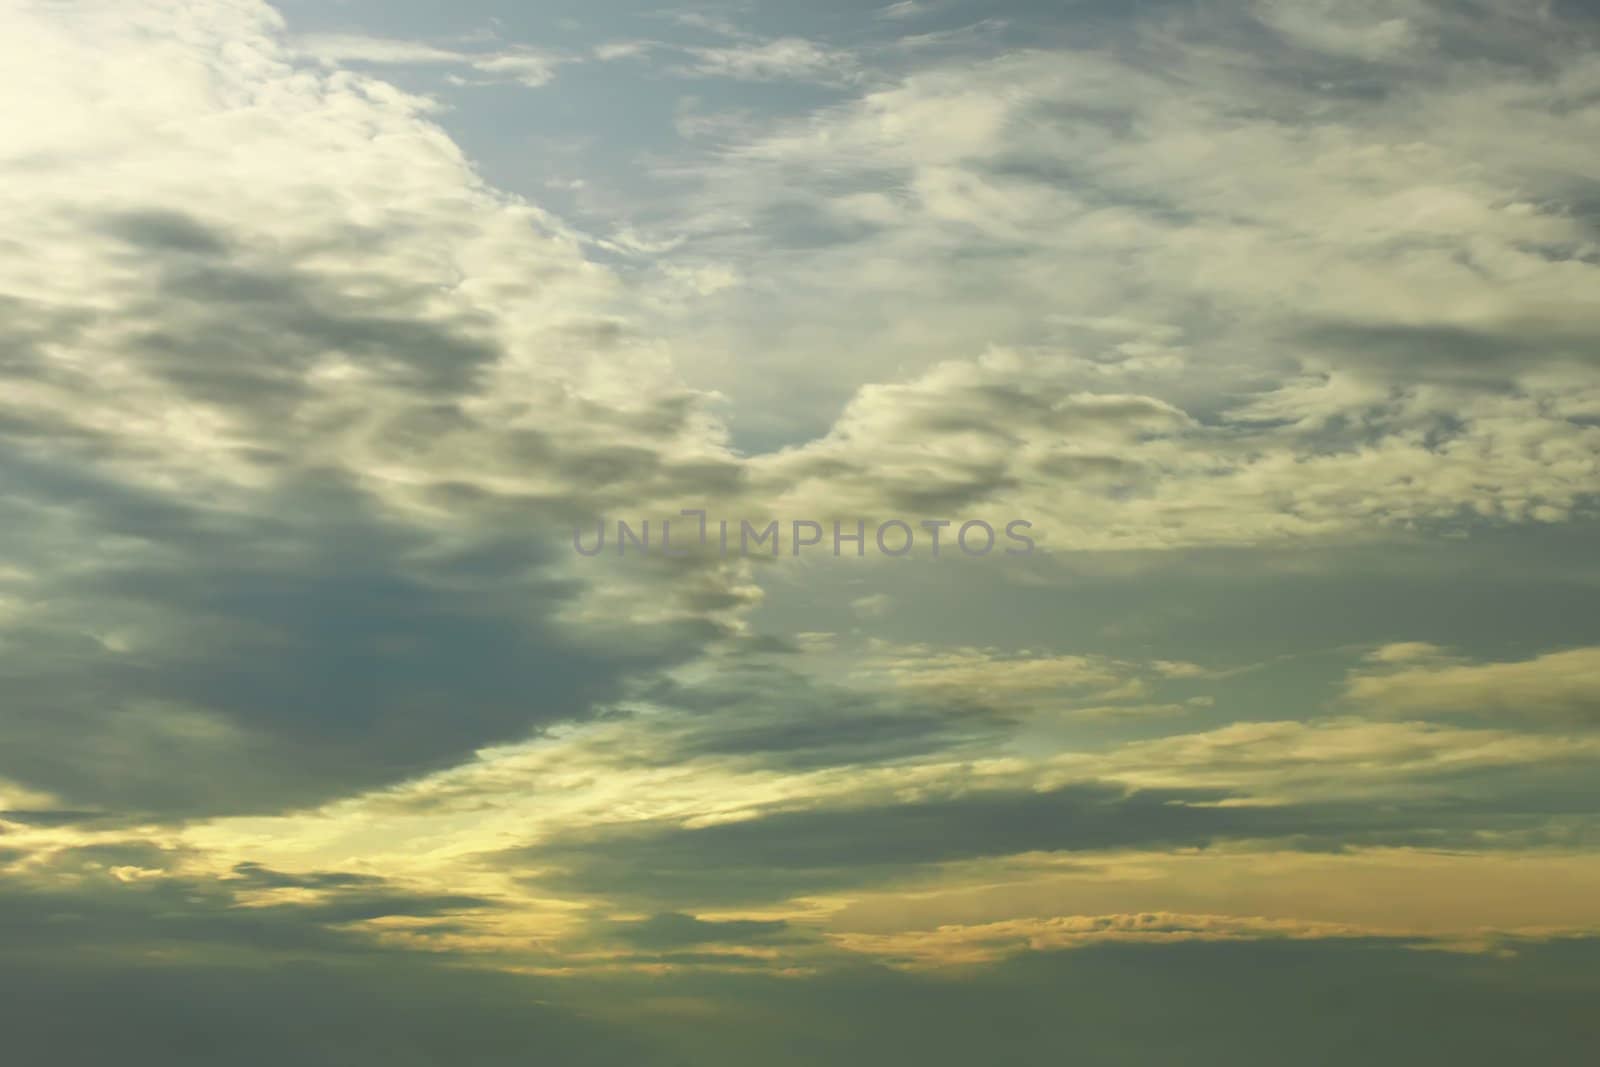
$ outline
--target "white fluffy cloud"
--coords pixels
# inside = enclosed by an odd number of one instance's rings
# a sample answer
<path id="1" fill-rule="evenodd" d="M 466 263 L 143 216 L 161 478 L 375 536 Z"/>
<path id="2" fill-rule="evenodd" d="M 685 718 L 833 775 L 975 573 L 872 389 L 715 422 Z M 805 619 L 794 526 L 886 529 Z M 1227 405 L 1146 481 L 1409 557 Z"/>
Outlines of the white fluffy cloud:
<path id="1" fill-rule="evenodd" d="M 742 283 L 689 302 L 679 324 L 688 372 L 727 387 L 789 450 L 756 462 L 786 508 L 890 511 L 918 500 L 968 502 L 1048 520 L 1059 546 L 1088 549 L 1358 536 L 1459 520 L 1556 522 L 1584 509 L 1600 483 L 1594 336 L 1597 238 L 1583 190 L 1594 167 L 1596 66 L 1579 27 L 1497 6 L 1469 20 L 1435 4 L 1372 4 L 1358 10 L 1300 3 L 1260 5 L 1255 17 L 1211 8 L 1152 18 L 1113 51 L 1094 43 L 934 61 L 844 103 L 738 138 L 699 170 L 703 191 L 670 214 L 672 269 L 728 271 Z M 1081 414 L 1091 403 L 1130 412 L 1117 425 Z M 1294 42 L 1294 57 L 1257 48 L 1263 34 Z"/>

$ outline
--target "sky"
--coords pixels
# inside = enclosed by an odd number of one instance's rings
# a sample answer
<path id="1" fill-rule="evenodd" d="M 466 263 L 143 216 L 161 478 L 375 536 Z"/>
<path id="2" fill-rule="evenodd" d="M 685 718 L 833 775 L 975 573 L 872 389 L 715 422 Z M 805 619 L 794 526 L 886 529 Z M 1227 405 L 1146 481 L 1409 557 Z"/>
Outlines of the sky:
<path id="1" fill-rule="evenodd" d="M 0 819 L 0 1057 L 21 1064 L 680 1067 L 1026 1064 L 1479 1064 L 1580 1062 L 1600 1033 L 1600 255 L 1600 10 L 1575 0 L 1136 0 L 676 5 L 671 1 L 0 0 Z M 716 531 L 777 521 L 776 549 L 721 551 Z M 650 551 L 619 542 L 618 522 L 654 533 Z"/>

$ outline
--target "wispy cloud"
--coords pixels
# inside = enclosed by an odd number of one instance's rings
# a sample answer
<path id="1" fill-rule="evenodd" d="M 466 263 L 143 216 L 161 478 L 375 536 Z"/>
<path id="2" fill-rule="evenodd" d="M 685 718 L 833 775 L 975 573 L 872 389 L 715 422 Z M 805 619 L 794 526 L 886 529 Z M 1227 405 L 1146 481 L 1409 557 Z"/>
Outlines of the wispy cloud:
<path id="1" fill-rule="evenodd" d="M 523 48 L 502 51 L 465 51 L 424 42 L 349 35 L 310 35 L 297 42 L 302 51 L 327 64 L 412 65 L 466 68 L 483 76 L 480 81 L 512 81 L 530 88 L 542 87 L 554 79 L 560 66 L 575 61 L 572 56 Z"/>

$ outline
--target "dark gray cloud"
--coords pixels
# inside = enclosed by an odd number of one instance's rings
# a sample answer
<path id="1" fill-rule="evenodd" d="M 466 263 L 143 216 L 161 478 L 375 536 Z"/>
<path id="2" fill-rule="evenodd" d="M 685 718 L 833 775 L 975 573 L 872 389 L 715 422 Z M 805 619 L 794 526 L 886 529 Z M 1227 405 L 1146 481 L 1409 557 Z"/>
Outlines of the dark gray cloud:
<path id="1" fill-rule="evenodd" d="M 783 920 L 704 920 L 681 913 L 660 913 L 648 919 L 614 924 L 607 930 L 608 935 L 634 947 L 645 950 L 668 950 L 705 945 L 771 945 L 810 940 Z"/>
<path id="2" fill-rule="evenodd" d="M 504 857 L 508 865 L 539 867 L 536 885 L 622 899 L 691 908 L 779 901 L 805 894 L 869 884 L 892 884 L 931 873 L 938 865 L 1039 851 L 1075 852 L 1206 847 L 1223 842 L 1270 842 L 1274 847 L 1323 852 L 1369 847 L 1496 848 L 1515 840 L 1525 846 L 1565 846 L 1593 840 L 1596 828 L 1585 789 L 1552 792 L 1529 787 L 1507 804 L 1475 792 L 1482 784 L 1473 780 L 1461 796 L 1389 802 L 1250 805 L 1216 805 L 1230 794 L 1201 789 L 1131 790 L 1090 782 L 1045 791 L 995 790 L 911 802 L 784 811 L 701 827 L 640 823 L 575 832 Z"/>
<path id="3" fill-rule="evenodd" d="M 86 824 L 100 822 L 113 817 L 102 812 L 82 811 L 62 809 L 12 809 L 0 811 L 0 822 L 11 822 L 31 826 L 43 826 L 48 827 Z"/>
<path id="4" fill-rule="evenodd" d="M 1534 369 L 1566 366 L 1589 369 L 1596 361 L 1593 339 L 1598 323 L 1548 322 L 1529 319 L 1479 327 L 1348 322 L 1306 323 L 1301 329 L 1298 340 L 1326 366 L 1335 366 L 1345 371 L 1364 371 L 1382 380 L 1451 385 L 1493 392 L 1515 391 L 1519 377 Z"/>
<path id="5" fill-rule="evenodd" d="M 166 813 L 242 811 L 317 800 L 456 762 L 487 741 L 515 739 L 540 724 L 582 716 L 594 701 L 616 693 L 625 674 L 685 657 L 710 633 L 691 624 L 642 635 L 639 647 L 587 648 L 550 619 L 576 592 L 569 583 L 535 575 L 552 550 L 532 538 L 418 564 L 431 547 L 428 537 L 377 518 L 361 493 L 335 482 L 291 486 L 265 500 L 259 517 L 187 523 L 182 505 L 122 506 L 111 492 L 93 498 L 101 531 L 160 542 L 165 552 L 141 559 L 96 561 L 56 587 L 53 610 L 14 631 L 0 672 L 13 692 L 0 771 L 17 780 L 97 804 Z M 97 616 L 103 620 L 176 619 L 182 639 L 135 654 L 116 652 L 72 632 L 71 623 Z M 144 726 L 128 709 L 141 705 L 199 708 L 232 731 L 219 739 L 178 733 L 162 742 L 159 724 Z M 106 753 L 94 738 L 116 734 L 119 713 L 151 746 Z"/>
<path id="6" fill-rule="evenodd" d="M 765 767 L 798 770 L 828 766 L 869 765 L 897 762 L 994 738 L 1008 726 L 1004 716 L 980 707 L 906 700 L 892 693 L 826 684 L 756 655 L 739 665 L 729 665 L 712 678 L 692 684 L 661 678 L 637 689 L 634 694 L 667 710 L 668 715 L 639 721 L 640 736 L 649 740 L 639 746 L 634 759 L 663 765 L 701 757 L 721 757 Z"/>
<path id="7" fill-rule="evenodd" d="M 125 241 L 136 249 L 158 254 L 167 253 L 184 253 L 201 257 L 220 256 L 228 250 L 228 242 L 213 229 L 179 211 L 154 210 L 117 213 L 105 220 L 104 230 Z"/>
<path id="8" fill-rule="evenodd" d="M 1190 793 L 1132 793 L 1113 787 L 1082 785 L 1045 793 L 999 792 L 902 804 L 780 812 L 752 819 L 697 828 L 670 825 L 605 828 L 574 834 L 507 857 L 509 862 L 548 868 L 539 881 L 591 893 L 697 905 L 784 899 L 799 894 L 906 877 L 940 863 L 1051 849 L 1104 849 L 1140 845 L 1201 846 L 1231 830 L 1257 834 L 1265 821 L 1281 829 L 1293 820 L 1236 809 L 1196 808 L 1183 802 L 1219 798 Z"/>
<path id="9" fill-rule="evenodd" d="M 243 465 L 255 484 L 222 488 L 181 467 L 158 481 L 130 475 L 184 460 L 174 441 L 135 439 L 119 428 L 138 415 L 87 376 L 84 395 L 114 414 L 95 421 L 24 404 L 0 424 L 0 521 L 16 532 L 2 558 L 30 578 L 33 609 L 10 627 L 0 653 L 0 683 L 15 696 L 0 727 L 0 775 L 88 806 L 177 817 L 302 806 L 456 763 L 484 744 L 517 739 L 546 724 L 581 717 L 632 674 L 683 661 L 723 631 L 707 616 L 734 603 L 706 587 L 677 624 L 632 628 L 620 619 L 604 634 L 555 621 L 585 591 L 585 582 L 560 574 L 570 522 L 619 498 L 637 503 L 660 491 L 714 495 L 738 484 L 735 464 L 663 456 L 669 442 L 694 430 L 687 393 L 616 407 L 577 397 L 550 414 L 591 428 L 592 436 L 535 428 L 499 430 L 463 408 L 481 370 L 506 356 L 475 319 L 431 316 L 422 306 L 430 291 L 375 268 L 358 282 L 331 279 L 308 262 L 327 247 L 290 248 L 176 210 L 148 208 L 90 221 L 136 267 L 113 309 L 85 313 L 99 329 L 120 331 L 118 354 L 152 377 L 171 411 L 194 409 L 224 420 L 235 443 L 220 460 Z M 372 418 L 367 457 L 418 471 L 418 495 L 451 519 L 430 524 L 400 513 L 339 441 L 343 420 Z M 12 380 L 62 383 L 78 371 L 44 354 L 38 339 L 65 340 L 61 324 L 19 302 L 0 328 L 24 343 L 4 371 Z M 313 368 L 333 354 L 359 368 L 366 389 L 341 396 L 314 382 Z M 357 229 L 325 240 L 375 262 L 388 253 L 393 236 Z M 524 481 L 544 477 L 560 488 L 518 495 L 485 490 L 475 479 L 498 471 Z M 429 468 L 456 439 L 482 462 L 451 472 Z M 137 633 L 137 647 L 118 647 L 106 632 Z"/>
<path id="10" fill-rule="evenodd" d="M 354 872 L 332 871 L 321 871 L 292 874 L 275 870 L 256 863 L 237 863 L 233 868 L 233 876 L 252 887 L 273 888 L 331 889 L 377 885 L 384 881 L 381 877 Z"/>
<path id="11" fill-rule="evenodd" d="M 248 887 L 239 881 L 169 874 L 123 882 L 112 869 L 162 858 L 141 855 L 132 847 L 115 851 L 74 849 L 50 855 L 24 872 L 9 875 L 0 891 L 4 905 L 0 929 L 10 957 L 18 961 L 68 961 L 86 957 L 135 958 L 160 951 L 169 959 L 190 962 L 236 961 L 255 951 L 272 958 L 331 961 L 377 957 L 388 951 L 365 935 L 341 927 L 387 916 L 430 917 L 477 911 L 492 903 L 472 897 L 414 893 L 384 886 L 330 890 L 315 899 L 245 907 L 238 891 Z"/>

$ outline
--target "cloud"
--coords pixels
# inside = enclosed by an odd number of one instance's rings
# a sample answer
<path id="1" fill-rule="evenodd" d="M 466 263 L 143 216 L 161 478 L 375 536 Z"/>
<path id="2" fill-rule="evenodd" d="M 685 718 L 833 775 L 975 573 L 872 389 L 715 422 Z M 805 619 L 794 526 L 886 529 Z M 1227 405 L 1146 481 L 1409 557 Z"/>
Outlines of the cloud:
<path id="1" fill-rule="evenodd" d="M 755 813 L 748 817 L 693 827 L 671 822 L 603 825 L 559 835 L 505 857 L 508 864 L 535 872 L 537 886 L 628 901 L 645 901 L 691 907 L 780 902 L 874 884 L 901 884 L 930 875 L 942 864 L 1036 852 L 1090 852 L 1136 848 L 1202 848 L 1223 840 L 1296 839 L 1311 847 L 1341 847 L 1345 844 L 1405 844 L 1439 839 L 1462 845 L 1471 839 L 1472 814 L 1457 819 L 1447 806 L 1409 817 L 1347 805 L 1293 806 L 1218 805 L 1228 793 L 1196 788 L 1128 790 L 1104 783 L 1079 782 L 1037 791 L 998 788 L 958 793 L 928 791 L 913 799 L 867 804 L 859 802 Z"/>
<path id="2" fill-rule="evenodd" d="M 858 676 L 863 680 L 884 679 L 896 687 L 952 703 L 977 705 L 1002 711 L 1048 713 L 1121 702 L 1134 706 L 1163 678 L 1204 676 L 1207 672 L 1196 664 L 1165 662 L 1144 666 L 1103 656 L 1052 655 L 1028 649 L 1008 653 L 995 648 L 901 646 L 875 639 L 870 643 Z"/>
<path id="3" fill-rule="evenodd" d="M 714 562 L 612 570 L 602 595 L 566 549 L 573 522 L 619 501 L 715 497 L 737 481 L 736 464 L 654 347 L 615 315 L 616 281 L 584 259 L 571 235 L 530 205 L 487 189 L 417 100 L 368 77 L 300 67 L 271 10 L 244 5 L 143 12 L 90 4 L 68 25 L 28 9 L 4 58 L 19 78 L 89 62 L 97 77 L 42 82 L 38 122 L 11 138 L 23 166 L 2 195 L 24 226 L 11 235 L 44 258 L 0 271 L 0 286 L 22 326 L 0 407 L 9 487 L 0 515 L 21 532 L 5 549 L 6 567 L 20 575 L 0 628 L 0 677 L 18 697 L 2 729 L 0 772 L 71 806 L 189 815 L 311 804 L 462 761 L 478 747 L 584 714 L 632 674 L 685 660 L 725 634 L 744 599 L 710 594 L 736 578 Z M 152 37 L 150 19 L 178 19 Z"/>
<path id="4" fill-rule="evenodd" d="M 253 887 L 280 889 L 312 889 L 317 890 L 379 884 L 384 880 L 377 876 L 352 872 L 328 871 L 291 874 L 274 870 L 255 863 L 237 863 L 233 868 L 233 876 Z"/>
<path id="5" fill-rule="evenodd" d="M 463 61 L 463 53 L 421 42 L 351 35 L 328 34 L 305 37 L 301 43 L 306 52 L 326 62 L 335 63 L 350 60 L 380 64 L 458 63 Z"/>
<path id="6" fill-rule="evenodd" d="M 811 40 L 793 37 L 785 37 L 761 42 L 743 42 L 730 46 L 694 48 L 687 50 L 693 61 L 684 70 L 699 76 L 728 78 L 745 81 L 811 81 L 827 84 L 848 83 L 856 79 L 856 63 L 848 54 L 825 47 Z"/>
<path id="7" fill-rule="evenodd" d="M 867 619 L 881 617 L 890 611 L 891 599 L 885 594 L 870 594 L 850 602 L 852 610 L 859 617 Z"/>
<path id="8" fill-rule="evenodd" d="M 1396 642 L 1377 647 L 1366 657 L 1374 662 L 1391 664 L 1433 659 L 1445 654 L 1445 650 L 1428 642 Z"/>
<path id="9" fill-rule="evenodd" d="M 1521 661 L 1478 663 L 1440 657 L 1413 667 L 1407 659 L 1388 671 L 1353 671 L 1345 684 L 1345 696 L 1350 701 L 1388 715 L 1449 714 L 1499 714 L 1528 719 L 1591 725 L 1600 721 L 1600 649 L 1589 647 L 1547 653 Z"/>
<path id="10" fill-rule="evenodd" d="M 594 52 L 596 58 L 602 61 L 612 61 L 622 59 L 630 59 L 646 55 L 658 46 L 656 42 L 646 41 L 618 41 L 601 44 L 595 47 Z"/>
<path id="11" fill-rule="evenodd" d="M 490 76 L 482 81 L 511 81 L 529 88 L 541 88 L 554 79 L 560 66 L 573 61 L 571 57 L 528 49 L 496 52 L 471 52 L 441 47 L 423 42 L 353 35 L 317 34 L 299 38 L 296 43 L 305 53 L 330 66 L 353 63 L 380 65 L 409 65 L 463 67 Z"/>
<path id="12" fill-rule="evenodd" d="M 659 714 L 637 720 L 633 759 L 655 764 L 710 757 L 749 762 L 754 768 L 791 770 L 881 764 L 944 753 L 992 738 L 1006 725 L 994 713 L 1006 709 L 953 700 L 943 693 L 888 695 L 876 689 L 834 684 L 781 665 L 757 661 L 741 666 L 724 664 L 714 677 L 691 683 L 662 682 L 636 694 Z"/>
<path id="13" fill-rule="evenodd" d="M 1207 423 L 1153 396 L 1106 392 L 1085 382 L 1081 362 L 1070 357 L 993 351 L 976 361 L 943 363 L 913 382 L 863 387 L 826 437 L 752 460 L 755 482 L 775 496 L 777 510 L 825 516 L 991 516 L 994 526 L 1022 517 L 1034 525 L 1029 534 L 1051 549 L 1098 550 L 1379 536 L 1386 531 L 1457 526 L 1475 518 L 1509 522 L 1558 522 L 1587 507 L 1595 482 L 1596 430 L 1578 415 L 1546 417 L 1556 398 L 1470 396 L 1434 389 L 1395 393 L 1336 413 L 1312 398 L 1322 384 L 1286 383 L 1271 397 Z M 1332 443 L 1318 427 L 1355 418 L 1355 410 L 1376 435 L 1362 442 Z M 1317 413 L 1301 415 L 1305 428 L 1276 423 L 1303 398 Z"/>
<path id="14" fill-rule="evenodd" d="M 1443 1050 L 1464 1064 L 1493 1064 L 1529 1044 L 1559 1060 L 1583 1047 L 1595 975 L 1592 941 L 1507 939 L 1502 953 L 1465 956 L 1415 951 L 1428 941 L 1363 936 L 1338 925 L 1167 913 L 1091 916 L 927 932 L 923 939 L 858 937 L 869 962 L 832 960 L 811 971 L 599 972 L 560 979 L 490 973 L 427 954 L 336 938 L 309 942 L 281 915 L 222 910 L 195 884 L 164 892 L 110 882 L 50 893 L 6 884 L 0 922 L 23 935 L 0 969 L 0 1017 L 14 1055 L 73 1065 L 120 1057 L 135 1064 L 199 1064 L 223 1047 L 241 1064 L 420 1065 L 448 1059 L 507 1065 L 533 1054 L 584 1067 L 744 1064 L 753 1053 L 766 1062 L 798 1065 L 818 1053 L 837 1063 L 867 1065 L 915 1054 L 918 1063 L 955 1066 L 988 1053 L 1030 1062 L 1069 1042 L 1112 1063 L 1184 1056 L 1197 1063 L 1274 1064 L 1292 1041 L 1319 1041 L 1369 1062 L 1401 1064 Z M 1328 1021 L 1324 1000 L 1337 993 L 1371 1020 L 1426 1002 L 1454 1025 L 1420 1027 L 1408 1017 L 1354 1035 Z M 679 918 L 664 925 L 722 937 L 767 936 L 769 927 Z M 937 943 L 967 966 L 898 970 L 871 963 L 871 955 L 908 963 L 928 961 Z M 185 901 L 186 933 L 204 938 L 185 944 L 170 912 Z M 97 1025 L 84 1026 L 63 1004 L 92 1009 Z M 1039 939 L 1034 951 L 995 953 L 1031 936 Z M 33 935 L 43 927 L 57 938 L 44 953 Z M 1161 1003 L 1163 1026 L 1147 1026 L 1152 1001 Z M 1050 1010 L 1064 1002 L 1076 1005 L 1078 1019 Z M 1531 983 L 1542 991 L 1533 1003 L 1520 1003 Z"/>
<path id="15" fill-rule="evenodd" d="M 1047 919 L 1010 920 L 970 926 L 949 925 L 933 930 L 880 935 L 843 933 L 834 940 L 842 946 L 912 968 L 964 966 L 995 961 L 1023 952 L 1051 951 L 1106 943 L 1161 944 L 1195 941 L 1309 940 L 1371 938 L 1382 939 L 1383 933 L 1346 924 L 1251 917 L 1162 913 L 1065 916 Z"/>
<path id="16" fill-rule="evenodd" d="M 888 5 L 878 10 L 878 18 L 897 20 L 911 18 L 921 14 L 927 10 L 927 6 L 914 0 L 897 0 L 899 1 Z"/>
<path id="17" fill-rule="evenodd" d="M 1506 789 L 1505 773 L 1521 775 L 1524 781 L 1508 783 L 1516 793 L 1531 788 L 1535 795 L 1541 776 L 1549 787 L 1548 800 L 1560 805 L 1563 781 L 1586 774 L 1600 754 L 1600 744 L 1581 736 L 1526 733 L 1511 729 L 1467 729 L 1417 722 L 1388 722 L 1350 717 L 1303 721 L 1236 722 L 1213 729 L 1131 742 L 1092 762 L 1098 774 L 1141 788 L 1199 788 L 1245 792 L 1257 800 L 1300 802 L 1382 796 L 1478 798 L 1486 798 Z"/>
<path id="18" fill-rule="evenodd" d="M 362 890 L 337 894 L 330 903 L 239 906 L 229 883 L 194 877 L 117 878 L 104 866 L 115 858 L 102 852 L 89 859 L 80 854 L 56 857 L 55 867 L 77 866 L 78 879 L 66 884 L 39 876 L 8 877 L 0 889 L 0 927 L 9 949 L 0 969 L 0 1013 L 10 1054 L 28 1060 L 80 1065 L 117 1057 L 134 1064 L 200 1063 L 224 1048 L 237 1064 L 422 1064 L 463 1056 L 485 1063 L 508 1063 L 533 1051 L 571 1064 L 671 1063 L 638 1037 L 596 1025 L 571 1010 L 540 1003 L 529 980 L 445 965 L 437 954 L 395 949 L 343 925 L 380 916 L 433 916 L 473 902 Z"/>
<path id="19" fill-rule="evenodd" d="M 617 923 L 611 928 L 610 935 L 639 948 L 649 950 L 677 949 L 711 944 L 728 945 L 769 944 L 795 940 L 801 936 L 782 920 L 705 920 L 679 913 L 663 913 L 644 920 Z"/>
<path id="20" fill-rule="evenodd" d="M 1060 545 L 1089 550 L 1359 537 L 1500 523 L 1560 522 L 1587 513 L 1597 483 L 1592 338 L 1593 234 L 1581 176 L 1593 169 L 1582 117 L 1592 73 L 1580 47 L 1589 23 L 1564 11 L 1536 20 L 1506 5 L 1484 5 L 1472 19 L 1433 4 L 1374 5 L 1347 12 L 1317 4 L 1269 4 L 1246 11 L 1154 9 L 1148 19 L 1067 45 L 943 57 L 868 86 L 857 98 L 754 130 L 693 169 L 702 185 L 669 209 L 676 269 L 716 264 L 781 297 L 755 311 L 742 292 L 706 298 L 678 326 L 700 342 L 688 362 L 743 353 L 718 384 L 762 417 L 732 420 L 784 504 L 939 513 L 984 506 L 1048 518 Z M 1091 401 L 1165 407 L 1171 424 L 1103 435 L 1071 416 Z M 1023 388 L 1038 404 L 1029 412 L 982 394 Z M 1142 325 L 1131 337 L 1094 326 L 1115 319 Z M 1356 55 L 1395 56 L 1407 61 L 1361 68 Z"/>
<path id="21" fill-rule="evenodd" d="M 1596 358 L 1592 20 L 1566 5 L 1311 2 L 1006 13 L 981 27 L 893 39 L 918 4 L 860 13 L 829 40 L 676 12 L 685 43 L 566 23 L 570 52 L 472 38 L 298 37 L 260 3 L 98 2 L 9 8 L 0 68 L 30 109 L 0 120 L 7 250 L 0 263 L 0 932 L 7 1052 L 28 1062 L 158 1061 L 637 1064 L 1046 1062 L 1068 1047 L 1091 1062 L 1275 1062 L 1311 1046 L 1342 1062 L 1570 1060 L 1594 998 L 1595 763 L 1588 546 L 1600 451 Z M 637 558 L 573 553 L 573 527 L 688 508 L 737 517 L 1027 519 L 1046 552 L 1018 568 Z M 553 115 L 600 101 L 560 66 L 590 55 L 630 127 L 598 127 L 563 186 L 582 229 L 488 182 L 524 170 L 487 93 L 439 104 L 382 76 L 548 86 Z"/>
<path id="22" fill-rule="evenodd" d="M 1262 21 L 1294 44 L 1323 53 L 1367 60 L 1402 60 L 1424 43 L 1410 17 L 1426 16 L 1427 9 L 1417 4 L 1384 2 L 1338 6 L 1328 3 L 1309 3 L 1304 0 L 1269 0 L 1254 6 Z"/>

